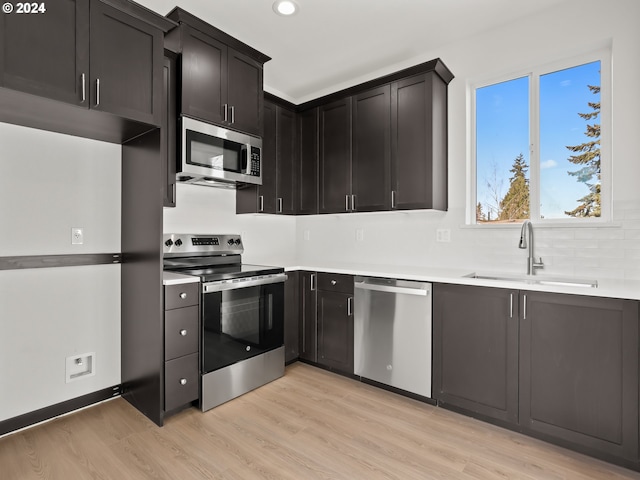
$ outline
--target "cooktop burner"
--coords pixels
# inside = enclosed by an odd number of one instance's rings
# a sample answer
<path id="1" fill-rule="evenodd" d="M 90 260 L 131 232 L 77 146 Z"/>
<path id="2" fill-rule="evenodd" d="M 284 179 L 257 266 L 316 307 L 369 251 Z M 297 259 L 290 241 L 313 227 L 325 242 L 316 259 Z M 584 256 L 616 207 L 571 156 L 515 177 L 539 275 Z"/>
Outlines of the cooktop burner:
<path id="1" fill-rule="evenodd" d="M 202 283 L 282 273 L 284 269 L 282 267 L 242 264 L 240 255 L 244 250 L 240 235 L 185 234 L 164 234 L 163 239 L 163 245 L 164 269 L 172 272 L 201 277 Z"/>

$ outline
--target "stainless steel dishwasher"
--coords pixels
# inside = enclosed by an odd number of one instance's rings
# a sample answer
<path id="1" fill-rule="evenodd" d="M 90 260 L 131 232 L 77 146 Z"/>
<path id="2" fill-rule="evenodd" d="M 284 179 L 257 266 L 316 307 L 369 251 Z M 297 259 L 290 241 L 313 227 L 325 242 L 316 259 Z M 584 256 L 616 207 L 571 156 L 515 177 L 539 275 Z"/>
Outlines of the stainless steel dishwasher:
<path id="1" fill-rule="evenodd" d="M 432 327 L 432 285 L 428 283 L 391 279 L 364 277 L 356 277 L 354 285 L 354 373 L 364 378 L 426 397 L 431 397 Z"/>

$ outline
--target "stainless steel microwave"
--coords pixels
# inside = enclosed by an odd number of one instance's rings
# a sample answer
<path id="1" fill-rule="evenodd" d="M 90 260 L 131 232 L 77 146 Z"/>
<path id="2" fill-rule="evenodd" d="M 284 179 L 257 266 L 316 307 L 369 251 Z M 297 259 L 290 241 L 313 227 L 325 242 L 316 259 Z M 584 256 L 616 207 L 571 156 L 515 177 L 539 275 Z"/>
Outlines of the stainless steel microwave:
<path id="1" fill-rule="evenodd" d="M 262 145 L 261 138 L 234 131 L 187 117 L 183 116 L 180 119 L 180 142 L 181 158 L 178 164 L 176 179 L 178 182 L 214 186 L 227 186 L 233 188 L 236 182 L 256 184 L 262 185 L 261 153 Z"/>

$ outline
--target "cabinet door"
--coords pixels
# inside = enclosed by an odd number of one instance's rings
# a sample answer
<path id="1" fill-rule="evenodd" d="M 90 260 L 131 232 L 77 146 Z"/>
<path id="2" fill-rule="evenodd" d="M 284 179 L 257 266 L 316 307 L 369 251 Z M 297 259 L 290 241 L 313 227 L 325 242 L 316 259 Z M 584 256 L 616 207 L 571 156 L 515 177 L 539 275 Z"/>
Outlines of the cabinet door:
<path id="1" fill-rule="evenodd" d="M 352 305 L 353 295 L 332 291 L 318 290 L 318 363 L 345 373 L 353 374 L 354 368 L 354 331 Z"/>
<path id="2" fill-rule="evenodd" d="M 316 288 L 317 282 L 317 274 L 313 272 L 303 271 L 299 272 L 300 286 L 300 320 L 299 329 L 300 335 L 299 354 L 300 358 L 313 362 L 317 362 L 317 292 Z"/>
<path id="3" fill-rule="evenodd" d="M 351 211 L 351 98 L 346 98 L 319 107 L 320 137 L 319 180 L 319 213 L 337 213 Z"/>
<path id="4" fill-rule="evenodd" d="M 434 289 L 433 338 L 433 395 L 439 402 L 461 408 L 474 413 L 514 424 L 518 421 L 518 292 L 502 289 L 456 285 L 435 284 Z"/>
<path id="5" fill-rule="evenodd" d="M 276 127 L 277 133 L 277 150 L 276 155 L 277 159 L 276 198 L 276 212 L 286 214 L 296 214 L 297 161 L 296 148 L 297 144 L 296 131 L 296 113 L 287 109 L 282 107 L 277 107 Z"/>
<path id="6" fill-rule="evenodd" d="M 353 209 L 359 211 L 374 211 L 389 210 L 391 206 L 390 160 L 391 156 L 390 143 L 391 128 L 390 105 L 390 86 L 386 85 L 353 97 L 353 141 L 352 174 Z"/>
<path id="7" fill-rule="evenodd" d="M 276 213 L 276 192 L 277 170 L 277 105 L 270 103 L 265 103 L 264 122 L 264 131 L 262 149 L 262 184 L 258 188 L 257 211 L 261 213 Z"/>
<path id="8" fill-rule="evenodd" d="M 160 126 L 163 91 L 162 87 L 163 51 L 163 32 L 155 27 L 97 0 L 92 0 L 91 7 L 90 34 L 90 71 L 91 75 L 90 88 L 90 108 L 108 112 L 124 118 Z"/>
<path id="9" fill-rule="evenodd" d="M 232 128 L 258 136 L 262 136 L 263 94 L 263 69 L 262 65 L 249 57 L 229 48 L 227 57 L 228 61 L 227 68 L 227 82 L 228 90 L 227 99 L 229 111 L 227 120 Z"/>
<path id="10" fill-rule="evenodd" d="M 418 209 L 423 208 L 447 210 L 447 119 L 446 84 L 440 80 L 435 73 L 428 73 L 402 80 L 392 84 L 391 101 L 392 135 L 391 139 L 392 157 L 392 208 L 401 209 Z"/>
<path id="11" fill-rule="evenodd" d="M 88 88 L 89 75 L 89 0 L 58 0 L 46 3 L 46 14 L 1 14 L 0 19 L 0 86 L 78 105 L 88 105 L 88 94 L 82 90 L 84 74 L 85 84 Z"/>
<path id="12" fill-rule="evenodd" d="M 314 214 L 318 213 L 318 109 L 315 108 L 298 114 L 298 136 L 299 140 L 298 179 L 298 186 L 297 190 L 298 200 L 298 214 Z"/>
<path id="13" fill-rule="evenodd" d="M 182 24 L 182 42 L 183 46 L 182 55 L 182 83 L 181 112 L 186 115 L 214 123 L 220 124 L 225 122 L 225 110 L 224 106 L 227 102 L 227 77 L 226 73 L 227 57 L 227 46 L 203 33 Z"/>
<path id="14" fill-rule="evenodd" d="M 177 157 L 178 154 L 176 141 L 177 131 L 177 87 L 177 56 L 171 52 L 165 51 L 163 67 L 163 100 L 161 124 L 161 157 L 162 167 L 165 177 L 163 184 L 163 205 L 166 207 L 175 207 L 176 203 L 175 197 Z"/>
<path id="15" fill-rule="evenodd" d="M 300 293 L 300 287 L 299 272 L 288 272 L 284 292 L 284 335 L 285 357 L 285 362 L 291 362 L 299 357 L 299 347 Z"/>
<path id="16" fill-rule="evenodd" d="M 596 451 L 635 461 L 638 457 L 638 307 L 635 301 L 533 292 L 521 292 L 520 354 L 520 423 L 523 428 L 540 433 Z"/>

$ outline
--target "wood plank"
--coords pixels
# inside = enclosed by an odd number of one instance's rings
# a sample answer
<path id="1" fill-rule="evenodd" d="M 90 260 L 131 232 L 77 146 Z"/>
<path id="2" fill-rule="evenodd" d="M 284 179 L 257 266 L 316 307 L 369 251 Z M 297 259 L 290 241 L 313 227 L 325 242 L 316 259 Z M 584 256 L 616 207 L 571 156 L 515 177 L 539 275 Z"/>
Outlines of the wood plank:
<path id="1" fill-rule="evenodd" d="M 192 408 L 167 418 L 163 428 L 158 427 L 122 399 L 115 399 L 35 427 L 0 438 L 0 462 L 3 479 L 84 478 L 107 479 L 137 478 L 176 479 L 350 479 L 494 479 L 553 480 L 640 479 L 640 473 L 609 464 L 520 434 L 358 382 L 306 364 L 296 363 L 287 367 L 284 377 L 205 413 Z"/>

